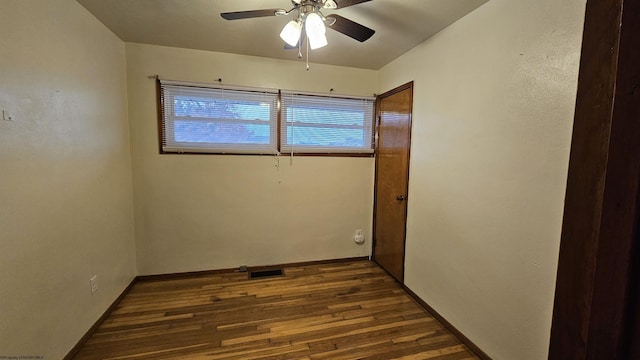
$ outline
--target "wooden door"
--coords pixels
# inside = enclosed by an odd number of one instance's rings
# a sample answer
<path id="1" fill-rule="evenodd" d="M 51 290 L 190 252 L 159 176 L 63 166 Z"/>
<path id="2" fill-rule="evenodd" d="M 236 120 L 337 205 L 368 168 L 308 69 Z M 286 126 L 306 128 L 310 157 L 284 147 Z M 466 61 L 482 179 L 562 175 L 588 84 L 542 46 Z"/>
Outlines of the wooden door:
<path id="1" fill-rule="evenodd" d="M 379 96 L 376 104 L 377 126 L 375 188 L 374 205 L 374 238 L 373 259 L 399 281 L 403 282 L 404 274 L 405 240 L 409 167 L 409 158 L 413 89 L 413 83 L 411 82 Z"/>

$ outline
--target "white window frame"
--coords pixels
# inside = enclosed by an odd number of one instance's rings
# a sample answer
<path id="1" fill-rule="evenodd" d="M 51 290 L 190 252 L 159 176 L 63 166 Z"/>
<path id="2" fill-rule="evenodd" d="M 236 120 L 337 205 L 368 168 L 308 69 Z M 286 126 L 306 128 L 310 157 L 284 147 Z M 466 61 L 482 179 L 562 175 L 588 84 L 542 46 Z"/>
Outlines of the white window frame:
<path id="1" fill-rule="evenodd" d="M 159 80 L 160 87 L 161 115 L 161 153 L 206 153 L 229 154 L 272 154 L 277 153 L 278 109 L 278 91 L 271 89 L 259 89 L 246 87 L 226 86 L 207 84 Z M 250 124 L 269 125 L 269 143 L 235 143 L 196 141 L 183 141 L 177 140 L 175 128 L 177 123 L 182 120 L 195 123 L 210 124 L 230 124 L 243 125 Z M 234 100 L 266 103 L 269 107 L 270 117 L 269 121 L 250 119 L 234 119 L 202 116 L 194 117 L 177 115 L 175 107 L 175 98 L 181 96 L 212 100 Z"/>
<path id="2" fill-rule="evenodd" d="M 160 108 L 159 130 L 160 134 L 160 153 L 169 153 L 252 154 L 250 155 L 298 154 L 340 156 L 374 156 L 374 129 L 375 97 L 357 97 L 294 91 L 224 85 L 166 80 L 158 79 Z M 225 123 L 252 124 L 266 125 L 265 120 L 243 119 L 229 119 L 204 116 L 183 116 L 176 114 L 175 101 L 176 96 L 193 96 L 197 98 L 248 101 L 261 99 L 270 105 L 269 133 L 269 143 L 227 143 L 200 141 L 180 142 L 177 138 L 175 128 L 180 119 L 195 123 L 200 121 L 204 124 Z M 347 145 L 304 144 L 295 141 L 295 127 L 310 129 L 319 128 L 318 137 L 326 136 L 339 138 L 338 134 L 331 134 L 331 130 L 361 130 L 363 135 L 354 143 Z M 295 114 L 296 108 L 317 106 L 321 109 L 317 119 L 310 119 L 308 110 L 305 121 Z M 351 122 L 340 116 L 353 112 L 357 113 L 361 111 L 363 115 Z M 336 106 L 334 111 L 339 114 L 332 118 L 321 112 L 327 108 L 330 113 L 332 104 Z M 293 141 L 289 141 L 287 130 L 292 129 Z M 292 116 L 286 116 L 290 111 Z"/>
<path id="3" fill-rule="evenodd" d="M 375 97 L 359 97 L 341 96 L 295 91 L 281 91 L 281 100 L 280 150 L 284 153 L 313 154 L 374 154 L 374 127 Z M 338 145 L 318 144 L 324 140 L 326 141 L 333 135 L 331 130 L 335 131 L 335 137 L 341 131 L 355 130 L 357 132 L 363 132 L 359 139 L 354 139 L 358 143 L 347 145 L 342 144 Z M 347 116 L 342 115 L 338 118 L 332 118 L 321 112 L 325 111 L 339 113 L 361 113 L 361 117 L 356 115 L 352 120 Z M 296 127 L 299 134 L 306 133 L 305 136 L 316 136 L 316 140 L 311 140 L 309 144 L 302 144 L 296 140 Z M 308 114 L 302 114 L 299 108 L 314 109 L 320 109 L 317 117 L 309 116 L 314 111 L 304 111 Z M 325 134 L 313 134 L 308 130 L 316 128 Z"/>

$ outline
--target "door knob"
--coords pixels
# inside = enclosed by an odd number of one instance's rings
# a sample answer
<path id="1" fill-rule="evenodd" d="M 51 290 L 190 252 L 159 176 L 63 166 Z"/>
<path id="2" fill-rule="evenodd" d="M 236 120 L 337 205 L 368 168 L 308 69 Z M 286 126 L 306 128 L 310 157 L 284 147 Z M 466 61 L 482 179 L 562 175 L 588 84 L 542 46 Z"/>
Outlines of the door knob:
<path id="1" fill-rule="evenodd" d="M 396 200 L 400 201 L 404 201 L 405 200 L 405 196 L 403 195 L 398 195 L 396 198 Z"/>

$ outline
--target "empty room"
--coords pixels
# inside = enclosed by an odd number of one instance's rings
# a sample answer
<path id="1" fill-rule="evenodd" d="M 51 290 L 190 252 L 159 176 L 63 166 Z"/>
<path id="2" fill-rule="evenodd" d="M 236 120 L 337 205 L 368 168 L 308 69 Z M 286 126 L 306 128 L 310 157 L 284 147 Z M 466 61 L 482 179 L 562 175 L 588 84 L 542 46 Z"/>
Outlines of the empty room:
<path id="1" fill-rule="evenodd" d="M 573 164 L 582 75 L 590 1 L 518 0 L 0 0 L 0 291 L 0 359 L 546 359 L 562 331 L 563 283 L 563 245 L 570 235 L 565 199 L 570 197 Z M 623 55 L 627 39 L 620 35 L 619 53 Z"/>

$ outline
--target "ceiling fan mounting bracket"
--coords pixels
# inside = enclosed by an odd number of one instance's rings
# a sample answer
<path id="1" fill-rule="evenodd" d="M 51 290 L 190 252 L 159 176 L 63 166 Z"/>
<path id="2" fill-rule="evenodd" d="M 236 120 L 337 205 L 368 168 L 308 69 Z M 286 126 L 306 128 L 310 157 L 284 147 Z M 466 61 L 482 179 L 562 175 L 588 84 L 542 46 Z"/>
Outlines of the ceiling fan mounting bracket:
<path id="1" fill-rule="evenodd" d="M 295 7 L 312 6 L 316 9 L 324 8 L 331 9 L 337 9 L 338 6 L 335 0 L 291 0 L 293 6 Z"/>

